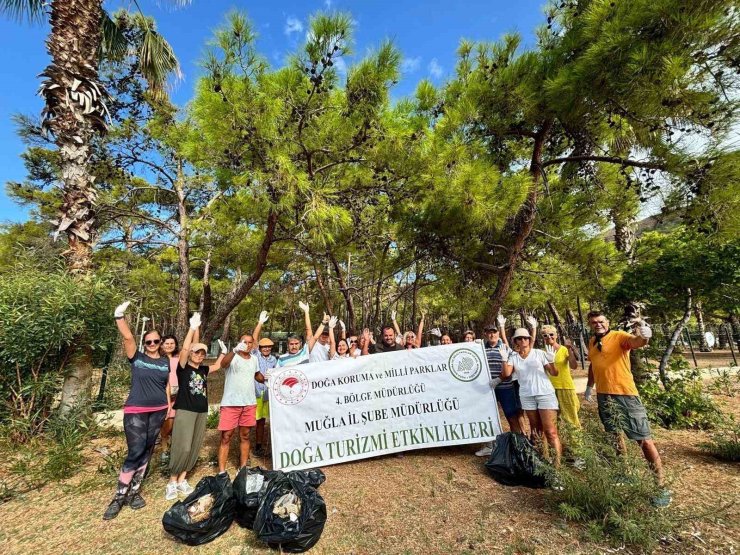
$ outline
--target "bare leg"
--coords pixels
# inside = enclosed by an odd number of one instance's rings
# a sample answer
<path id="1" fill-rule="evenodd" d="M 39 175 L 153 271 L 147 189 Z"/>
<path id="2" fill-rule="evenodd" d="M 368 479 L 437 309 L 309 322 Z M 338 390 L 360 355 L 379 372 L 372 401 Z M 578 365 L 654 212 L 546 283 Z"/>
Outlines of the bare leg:
<path id="1" fill-rule="evenodd" d="M 229 448 L 231 439 L 233 434 L 233 430 L 229 430 L 225 431 L 222 431 L 218 453 L 219 472 L 224 472 L 226 469 L 226 465 L 228 461 Z"/>
<path id="2" fill-rule="evenodd" d="M 169 450 L 169 446 L 168 443 L 170 439 L 173 427 L 174 422 L 174 418 L 167 418 L 163 423 L 160 432 L 161 441 L 163 450 Z M 167 444 L 167 447 L 164 446 Z"/>
<path id="3" fill-rule="evenodd" d="M 533 443 L 542 435 L 542 425 L 540 421 L 539 414 L 537 410 L 526 410 L 526 415 L 530 425 L 530 438 Z"/>
<path id="4" fill-rule="evenodd" d="M 539 412 L 539 418 L 544 436 L 547 440 L 547 442 L 555 451 L 555 459 L 554 464 L 556 468 L 560 466 L 560 462 L 562 450 L 557 429 L 557 410 L 541 409 Z"/>
<path id="5" fill-rule="evenodd" d="M 659 486 L 662 486 L 664 481 L 664 476 L 661 458 L 655 445 L 653 440 L 642 440 L 637 442 L 641 448 L 644 456 L 655 474 L 656 480 Z"/>
<path id="6" fill-rule="evenodd" d="M 524 423 L 524 416 L 522 412 L 520 412 L 514 417 L 506 417 L 507 421 L 512 432 L 520 433 L 524 433 L 525 426 Z"/>
<path id="7" fill-rule="evenodd" d="M 251 428 L 245 427 L 239 427 L 240 441 L 240 467 L 243 467 L 247 465 L 249 459 L 250 447 L 250 436 Z"/>

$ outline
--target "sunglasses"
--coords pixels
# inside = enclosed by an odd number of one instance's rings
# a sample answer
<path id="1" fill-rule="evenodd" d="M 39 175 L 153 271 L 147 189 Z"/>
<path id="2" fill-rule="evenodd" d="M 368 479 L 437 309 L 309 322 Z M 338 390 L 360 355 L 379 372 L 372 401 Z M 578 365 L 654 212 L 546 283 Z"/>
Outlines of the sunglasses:
<path id="1" fill-rule="evenodd" d="M 528 337 L 518 337 L 514 339 L 515 341 L 524 340 L 530 340 L 530 338 Z"/>
<path id="2" fill-rule="evenodd" d="M 552 333 L 546 333 L 542 335 L 545 337 L 549 337 L 553 338 L 556 337 L 556 334 Z"/>
<path id="3" fill-rule="evenodd" d="M 357 342 L 357 340 L 350 340 L 349 343 L 352 344 L 356 344 Z"/>
<path id="4" fill-rule="evenodd" d="M 153 340 L 148 340 L 144 341 L 144 344 L 147 345 L 156 345 L 160 343 L 161 341 L 161 339 L 155 339 Z"/>

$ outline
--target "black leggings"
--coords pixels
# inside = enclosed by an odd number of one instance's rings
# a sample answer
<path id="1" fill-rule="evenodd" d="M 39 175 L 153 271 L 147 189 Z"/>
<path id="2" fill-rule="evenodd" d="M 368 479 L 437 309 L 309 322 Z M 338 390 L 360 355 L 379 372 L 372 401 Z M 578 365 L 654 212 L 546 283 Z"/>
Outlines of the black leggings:
<path id="1" fill-rule="evenodd" d="M 119 477 L 118 492 L 122 493 L 138 491 L 144 476 L 155 445 L 156 439 L 166 415 L 167 409 L 153 412 L 130 414 L 124 414 L 123 421 L 128 450 L 127 456 L 123 463 Z"/>

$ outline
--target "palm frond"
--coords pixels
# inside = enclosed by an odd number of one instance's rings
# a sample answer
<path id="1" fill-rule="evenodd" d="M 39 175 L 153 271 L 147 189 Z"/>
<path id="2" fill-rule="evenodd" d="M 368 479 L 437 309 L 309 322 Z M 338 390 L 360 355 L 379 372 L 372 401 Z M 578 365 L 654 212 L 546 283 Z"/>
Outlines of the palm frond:
<path id="1" fill-rule="evenodd" d="M 38 22 L 42 21 L 45 17 L 46 13 L 44 0 L 0 0 L 0 12 L 9 14 L 14 19 L 19 21 Z"/>
<path id="2" fill-rule="evenodd" d="M 126 55 L 128 47 L 128 42 L 122 30 L 106 11 L 103 11 L 101 19 L 101 33 L 102 35 L 99 54 L 99 59 L 103 59 L 111 61 L 121 61 Z"/>
<path id="3" fill-rule="evenodd" d="M 150 21 L 142 29 L 143 33 L 137 54 L 140 72 L 147 81 L 153 93 L 163 93 L 168 78 L 172 73 L 178 81 L 183 77 L 179 63 L 170 44 L 153 27 Z"/>

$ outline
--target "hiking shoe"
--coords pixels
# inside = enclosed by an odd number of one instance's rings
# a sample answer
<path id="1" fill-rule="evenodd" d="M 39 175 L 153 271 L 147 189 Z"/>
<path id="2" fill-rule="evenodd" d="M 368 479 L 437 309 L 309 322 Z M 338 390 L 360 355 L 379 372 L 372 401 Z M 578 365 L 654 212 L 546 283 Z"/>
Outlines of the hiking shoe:
<path id="1" fill-rule="evenodd" d="M 126 501 L 129 506 L 132 510 L 137 510 L 143 508 L 146 504 L 146 502 L 138 491 L 131 493 L 127 496 Z"/>
<path id="2" fill-rule="evenodd" d="M 658 495 L 651 500 L 652 505 L 656 508 L 667 508 L 671 504 L 672 498 L 672 494 L 670 490 L 663 488 L 658 494 Z"/>
<path id="3" fill-rule="evenodd" d="M 165 499 L 169 501 L 178 499 L 178 486 L 177 482 L 169 481 L 166 487 Z"/>
<path id="4" fill-rule="evenodd" d="M 118 515 L 122 508 L 126 503 L 126 494 L 116 494 L 106 509 L 103 516 L 103 520 L 110 520 L 114 518 Z"/>
<path id="5" fill-rule="evenodd" d="M 489 446 L 484 446 L 484 447 L 477 451 L 476 451 L 475 455 L 479 457 L 489 457 L 492 453 L 492 448 Z"/>
<path id="6" fill-rule="evenodd" d="M 177 492 L 181 493 L 185 495 L 188 495 L 194 491 L 193 489 L 186 480 L 182 480 L 182 481 L 177 483 L 176 486 Z"/>

